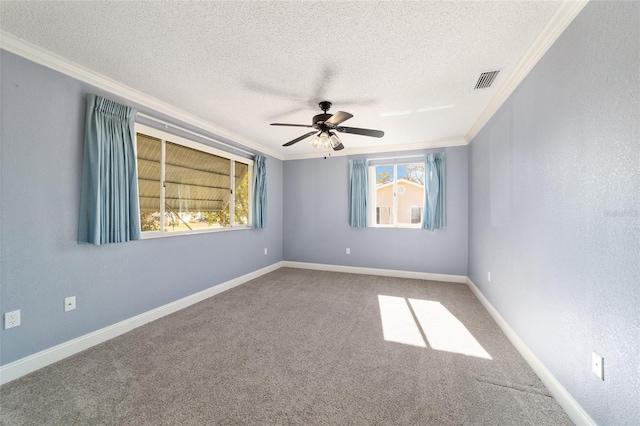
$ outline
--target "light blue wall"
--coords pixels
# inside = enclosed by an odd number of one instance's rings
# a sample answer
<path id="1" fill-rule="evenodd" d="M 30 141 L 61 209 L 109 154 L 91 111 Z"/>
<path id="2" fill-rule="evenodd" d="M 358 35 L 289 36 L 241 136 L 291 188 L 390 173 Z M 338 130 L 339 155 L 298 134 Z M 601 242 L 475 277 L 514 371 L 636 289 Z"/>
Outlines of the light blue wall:
<path id="1" fill-rule="evenodd" d="M 548 369 L 600 425 L 638 424 L 640 420 L 640 33 L 640 2 L 590 2 L 504 105 L 470 144 L 469 276 Z M 599 380 L 591 371 L 591 351 L 604 356 L 605 382 Z"/>
<path id="2" fill-rule="evenodd" d="M 640 417 L 640 198 L 640 4 L 632 2 L 590 2 L 494 117 L 468 147 L 447 148 L 448 228 L 434 233 L 410 229 L 353 229 L 348 226 L 348 159 L 344 157 L 284 162 L 268 158 L 269 224 L 268 229 L 167 238 L 98 247 L 75 244 L 79 201 L 85 93 L 90 92 L 119 99 L 3 51 L 0 55 L 1 125 L 0 174 L 0 312 L 22 309 L 22 326 L 0 332 L 0 361 L 2 365 L 281 260 L 468 275 L 524 341 L 599 424 L 635 424 Z M 605 382 L 599 381 L 590 370 L 591 350 L 605 356 Z M 64 296 L 78 297 L 78 310 L 65 314 L 61 308 Z"/>
<path id="3" fill-rule="evenodd" d="M 113 96 L 93 89 L 80 82 L 6 52 L 1 51 L 1 165 L 0 312 L 21 309 L 22 326 L 0 332 L 0 363 L 4 364 L 37 352 L 282 260 L 282 161 L 268 157 L 268 228 L 261 230 L 248 230 L 166 238 L 100 246 L 76 245 L 84 127 L 85 93 L 93 92 L 118 100 Z M 63 313 L 63 298 L 73 295 L 77 296 L 77 310 Z"/>
<path id="4" fill-rule="evenodd" d="M 323 159 L 284 161 L 284 260 L 291 261 L 423 272 L 462 275 L 467 275 L 468 179 L 467 147 L 445 148 L 447 175 L 447 229 L 431 232 L 421 229 L 358 228 L 349 227 L 349 198 L 348 194 L 349 170 L 347 157 L 331 157 Z M 370 158 L 394 156 L 388 153 L 366 156 Z M 352 250 L 350 255 L 344 254 L 347 246 Z M 396 155 L 409 155 L 405 152 Z"/>

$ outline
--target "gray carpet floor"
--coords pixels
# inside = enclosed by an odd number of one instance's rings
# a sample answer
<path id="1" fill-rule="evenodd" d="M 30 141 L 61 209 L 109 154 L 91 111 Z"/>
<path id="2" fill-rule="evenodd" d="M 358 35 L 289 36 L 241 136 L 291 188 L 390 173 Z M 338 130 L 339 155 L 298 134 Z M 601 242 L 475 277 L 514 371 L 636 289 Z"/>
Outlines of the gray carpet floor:
<path id="1" fill-rule="evenodd" d="M 4 425 L 72 425 L 76 424 L 161 425 L 238 425 L 242 424 L 279 425 L 561 425 L 572 423 L 465 284 L 426 281 L 283 268 L 149 324 L 0 387 L 0 422 Z M 491 357 L 490 359 L 405 344 L 384 340 L 378 295 L 438 302 L 457 318 Z"/>

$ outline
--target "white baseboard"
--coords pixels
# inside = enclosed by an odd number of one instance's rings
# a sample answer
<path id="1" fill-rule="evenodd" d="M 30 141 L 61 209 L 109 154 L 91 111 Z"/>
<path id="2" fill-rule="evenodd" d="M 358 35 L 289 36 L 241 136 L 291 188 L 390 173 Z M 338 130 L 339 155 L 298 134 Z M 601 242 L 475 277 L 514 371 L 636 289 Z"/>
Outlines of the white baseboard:
<path id="1" fill-rule="evenodd" d="M 466 283 L 467 277 L 460 275 L 439 274 L 422 272 L 382 269 L 336 265 L 311 263 L 288 261 L 283 261 L 282 267 L 286 267 L 302 269 L 307 269 L 336 272 L 394 277 L 427 280 L 460 283 Z"/>
<path id="2" fill-rule="evenodd" d="M 469 287 L 505 334 L 510 341 L 547 388 L 562 408 L 576 425 L 596 425 L 596 423 L 589 415 L 561 384 L 528 347 L 509 325 L 495 308 L 481 292 L 471 280 L 467 276 L 467 283 Z"/>
<path id="3" fill-rule="evenodd" d="M 0 385 L 11 381 L 72 355 L 125 333 L 150 322 L 180 310 L 268 273 L 281 268 L 283 262 L 277 262 L 271 265 L 217 285 L 125 320 L 44 350 L 0 367 Z"/>
<path id="4" fill-rule="evenodd" d="M 125 333 L 150 322 L 180 310 L 242 284 L 283 267 L 372 275 L 461 283 L 466 283 L 508 338 L 574 423 L 578 425 L 597 425 L 589 415 L 569 393 L 526 345 L 469 278 L 465 276 L 347 266 L 285 261 L 281 261 L 154 309 L 123 321 L 58 345 L 0 367 L 0 385 L 11 381 L 72 355 Z"/>

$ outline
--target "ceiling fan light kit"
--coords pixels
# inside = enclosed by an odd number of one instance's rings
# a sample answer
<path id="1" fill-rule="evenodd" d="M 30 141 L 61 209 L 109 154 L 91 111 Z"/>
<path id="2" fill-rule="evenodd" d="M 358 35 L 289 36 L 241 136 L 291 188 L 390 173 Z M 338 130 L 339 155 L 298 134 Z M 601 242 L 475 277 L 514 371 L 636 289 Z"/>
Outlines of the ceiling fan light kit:
<path id="1" fill-rule="evenodd" d="M 310 125 L 279 123 L 270 123 L 274 126 L 303 127 L 310 128 L 314 128 L 315 130 L 286 143 L 282 146 L 290 146 L 313 135 L 315 135 L 310 144 L 315 148 L 326 150 L 332 149 L 336 151 L 344 149 L 344 146 L 338 136 L 334 131 L 361 135 L 380 138 L 384 136 L 384 132 L 379 130 L 365 129 L 340 126 L 340 124 L 354 116 L 349 113 L 341 111 L 334 114 L 327 113 L 331 106 L 331 102 L 323 101 L 318 104 L 323 113 L 314 116 Z"/>

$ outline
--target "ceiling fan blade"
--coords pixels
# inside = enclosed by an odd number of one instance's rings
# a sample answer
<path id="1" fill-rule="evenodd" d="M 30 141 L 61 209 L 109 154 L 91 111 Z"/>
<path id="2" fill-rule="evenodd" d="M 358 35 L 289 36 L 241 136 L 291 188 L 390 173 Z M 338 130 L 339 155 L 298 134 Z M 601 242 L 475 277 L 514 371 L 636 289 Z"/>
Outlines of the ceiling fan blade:
<path id="1" fill-rule="evenodd" d="M 285 146 L 289 146 L 294 144 L 312 135 L 316 134 L 317 131 L 313 130 L 315 131 L 310 132 L 295 139 L 284 144 L 282 145 Z"/>
<path id="2" fill-rule="evenodd" d="M 272 123 L 269 125 L 276 126 L 280 126 L 299 127 L 305 127 L 310 128 L 314 126 L 310 125 L 296 124 L 278 123 Z"/>
<path id="3" fill-rule="evenodd" d="M 325 124 L 329 125 L 329 127 L 334 127 L 347 120 L 353 117 L 353 115 L 349 113 L 341 111 L 339 111 L 331 116 L 326 122 L 325 120 Z"/>
<path id="4" fill-rule="evenodd" d="M 380 138 L 384 136 L 384 132 L 379 130 L 366 129 L 349 127 L 336 127 L 335 130 L 344 133 L 356 134 L 361 135 Z"/>
<path id="5" fill-rule="evenodd" d="M 333 148 L 334 151 L 338 151 L 344 149 L 344 145 L 340 142 L 339 144 L 334 147 Z"/>

